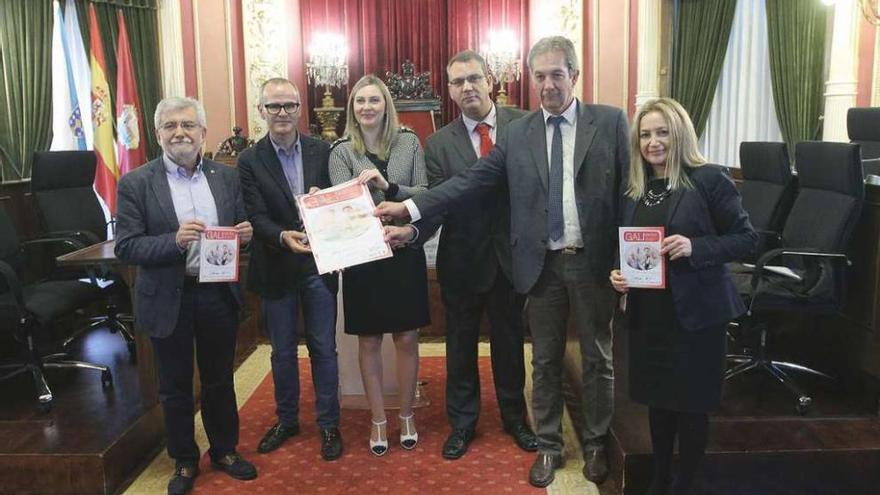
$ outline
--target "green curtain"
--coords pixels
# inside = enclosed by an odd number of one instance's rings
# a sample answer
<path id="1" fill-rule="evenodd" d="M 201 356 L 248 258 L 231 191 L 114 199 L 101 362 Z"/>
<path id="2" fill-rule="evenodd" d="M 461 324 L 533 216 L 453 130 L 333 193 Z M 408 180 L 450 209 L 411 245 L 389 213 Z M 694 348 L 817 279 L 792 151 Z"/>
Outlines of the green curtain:
<path id="1" fill-rule="evenodd" d="M 674 45 L 671 96 L 680 102 L 689 113 L 698 136 L 703 133 L 723 65 L 736 7 L 736 0 L 677 0 L 675 21 L 677 28 L 675 32 Z"/>
<path id="2" fill-rule="evenodd" d="M 53 4 L 47 1 L 23 2 L 19 0 L 0 0 L 0 178 L 4 181 L 13 181 L 29 178 L 33 151 L 37 149 L 46 149 L 50 146 L 51 123 L 51 53 L 53 14 Z"/>
<path id="3" fill-rule="evenodd" d="M 821 116 L 823 109 L 823 77 L 828 8 L 818 1 L 786 0 L 766 0 L 770 69 L 775 108 L 781 132 L 789 150 L 793 151 L 795 144 L 801 141 L 817 139 L 821 128 Z"/>
<path id="4" fill-rule="evenodd" d="M 148 158 L 157 156 L 159 149 L 155 134 L 152 115 L 161 97 L 160 64 L 158 50 L 158 23 L 155 9 L 138 7 L 115 7 L 119 3 L 156 4 L 155 0 L 93 0 L 100 33 L 104 49 L 108 82 L 114 108 L 115 102 L 117 64 L 116 53 L 118 30 L 117 11 L 121 10 L 128 30 L 136 81 L 141 102 L 145 128 Z M 90 35 L 88 23 L 88 0 L 76 0 L 77 12 L 87 54 L 90 52 Z"/>

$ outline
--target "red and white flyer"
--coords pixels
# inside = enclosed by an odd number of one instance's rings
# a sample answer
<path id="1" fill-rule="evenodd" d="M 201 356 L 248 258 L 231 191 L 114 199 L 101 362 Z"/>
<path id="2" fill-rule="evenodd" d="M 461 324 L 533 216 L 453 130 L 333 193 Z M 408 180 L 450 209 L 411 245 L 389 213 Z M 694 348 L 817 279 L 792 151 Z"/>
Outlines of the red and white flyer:
<path id="1" fill-rule="evenodd" d="M 296 199 L 318 270 L 322 274 L 384 258 L 393 257 L 392 249 L 384 239 L 384 231 L 381 221 L 373 215 L 375 206 L 367 186 L 353 180 L 310 194 L 299 195 Z"/>
<path id="2" fill-rule="evenodd" d="M 665 235 L 663 227 L 619 227 L 619 236 L 620 269 L 630 288 L 664 289 L 666 280 L 665 259 L 661 252 L 662 241 Z"/>
<path id="3" fill-rule="evenodd" d="M 201 233 L 199 259 L 199 283 L 218 282 L 237 282 L 239 277 L 240 240 L 238 231 L 232 227 L 208 227 Z"/>

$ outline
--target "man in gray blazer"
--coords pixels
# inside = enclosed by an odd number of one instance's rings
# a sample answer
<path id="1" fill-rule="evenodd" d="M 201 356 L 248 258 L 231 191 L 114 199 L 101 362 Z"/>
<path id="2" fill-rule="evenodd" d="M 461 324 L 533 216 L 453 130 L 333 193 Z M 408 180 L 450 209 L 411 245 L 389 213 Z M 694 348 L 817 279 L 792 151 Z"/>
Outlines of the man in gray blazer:
<path id="1" fill-rule="evenodd" d="M 500 183 L 493 190 L 474 198 L 445 216 L 437 256 L 437 269 L 446 315 L 446 406 L 451 432 L 443 446 L 442 456 L 450 460 L 463 456 L 474 435 L 480 408 L 480 381 L 478 367 L 478 342 L 482 313 L 486 311 L 490 324 L 491 362 L 496 394 L 504 428 L 521 449 L 537 451 L 537 439 L 528 424 L 523 390 L 525 382 L 522 312 L 524 297 L 515 293 L 511 281 L 511 261 L 509 238 L 509 212 L 506 187 Z M 447 66 L 450 96 L 463 114 L 429 137 L 426 149 L 426 163 L 430 187 L 435 187 L 466 169 L 492 149 L 495 139 L 510 122 L 526 114 L 520 109 L 496 106 L 489 97 L 490 81 L 485 61 L 477 52 L 465 50 L 452 57 Z"/>
<path id="2" fill-rule="evenodd" d="M 382 203 L 375 214 L 388 217 L 430 218 L 456 208 L 470 199 L 505 182 L 509 190 L 513 283 L 517 292 L 527 294 L 528 320 L 533 340 L 533 409 L 540 452 L 528 475 L 531 484 L 543 487 L 554 481 L 554 470 L 563 465 L 562 417 L 563 403 L 561 391 L 566 330 L 570 322 L 578 337 L 582 356 L 584 428 L 582 434 L 585 461 L 584 476 L 599 484 L 607 477 L 608 467 L 605 443 L 613 408 L 613 384 L 611 324 L 614 296 L 605 279 L 614 259 L 619 199 L 629 161 L 627 122 L 624 113 L 618 108 L 581 103 L 573 94 L 579 74 L 577 54 L 569 39 L 557 36 L 540 39 L 531 49 L 528 59 L 531 79 L 540 97 L 542 108 L 509 124 L 492 151 L 468 170 L 403 204 Z"/>
<path id="3" fill-rule="evenodd" d="M 162 156 L 123 176 L 118 185 L 116 256 L 124 263 L 137 266 L 134 301 L 135 317 L 138 328 L 150 336 L 157 362 L 160 400 L 164 411 L 168 454 L 177 464 L 168 486 L 169 495 L 189 493 L 199 472 L 200 452 L 194 438 L 193 357 L 196 352 L 201 382 L 201 411 L 210 446 L 209 454 L 214 467 L 237 479 L 248 480 L 258 476 L 255 467 L 236 452 L 239 432 L 239 422 L 233 380 L 233 368 L 239 309 L 243 300 L 238 283 L 199 283 L 200 233 L 210 226 L 235 226 L 242 244 L 250 243 L 253 230 L 246 217 L 236 169 L 201 158 L 200 153 L 206 132 L 205 110 L 197 100 L 174 97 L 162 100 L 156 108 L 154 119 L 158 139 L 163 151 Z"/>

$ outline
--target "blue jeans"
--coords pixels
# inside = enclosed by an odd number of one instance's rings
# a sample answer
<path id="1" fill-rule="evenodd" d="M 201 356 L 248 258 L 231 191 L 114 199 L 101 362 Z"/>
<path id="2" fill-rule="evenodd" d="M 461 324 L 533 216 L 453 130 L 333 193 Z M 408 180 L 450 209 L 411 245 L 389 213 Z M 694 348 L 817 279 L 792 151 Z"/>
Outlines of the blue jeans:
<path id="1" fill-rule="evenodd" d="M 328 287 L 318 274 L 310 274 L 301 280 L 295 292 L 278 299 L 263 299 L 264 320 L 272 346 L 271 364 L 275 389 L 276 411 L 280 423 L 289 426 L 298 424 L 300 390 L 297 355 L 299 310 L 302 305 L 307 347 L 309 351 L 312 375 L 316 398 L 316 415 L 319 428 L 336 428 L 339 422 L 338 369 L 335 335 L 336 325 L 336 292 Z"/>

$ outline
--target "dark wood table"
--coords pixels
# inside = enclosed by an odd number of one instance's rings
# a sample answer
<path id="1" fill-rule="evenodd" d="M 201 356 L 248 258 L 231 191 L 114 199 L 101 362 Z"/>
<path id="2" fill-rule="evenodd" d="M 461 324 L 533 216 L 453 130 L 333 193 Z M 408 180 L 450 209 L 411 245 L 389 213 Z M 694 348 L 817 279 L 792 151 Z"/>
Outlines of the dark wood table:
<path id="1" fill-rule="evenodd" d="M 130 291 L 134 290 L 134 282 L 136 271 L 134 266 L 121 263 L 115 255 L 115 240 L 107 240 L 57 257 L 56 262 L 61 266 L 91 268 L 96 268 L 99 274 L 115 271 L 128 286 Z M 136 348 L 138 374 L 142 399 L 147 407 L 154 405 L 158 402 L 158 378 L 155 366 L 152 347 L 148 338 L 143 333 L 133 329 Z M 134 296 L 132 291 L 131 297 L 133 302 Z"/>

